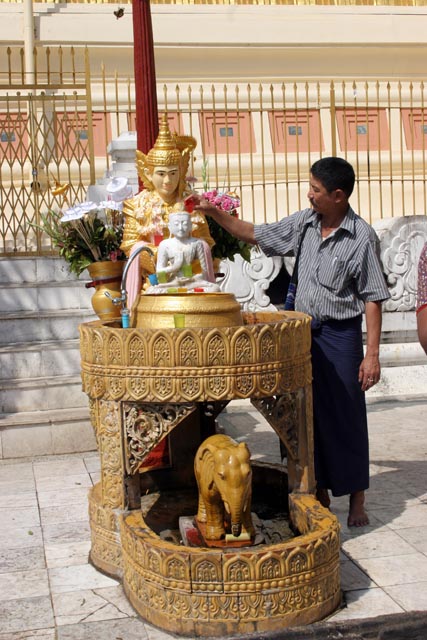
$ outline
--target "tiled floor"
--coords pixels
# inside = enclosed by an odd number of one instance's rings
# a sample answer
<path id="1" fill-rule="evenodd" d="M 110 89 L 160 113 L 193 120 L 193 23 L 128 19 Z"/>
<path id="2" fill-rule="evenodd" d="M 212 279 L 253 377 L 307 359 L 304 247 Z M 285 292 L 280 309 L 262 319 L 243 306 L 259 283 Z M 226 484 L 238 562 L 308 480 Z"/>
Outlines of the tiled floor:
<path id="1" fill-rule="evenodd" d="M 85 454 L 5 461 L 0 463 L 0 640 L 36 639 L 41 640 L 111 640 L 121 638 L 128 640 L 163 640 L 173 637 L 141 621 L 128 603 L 118 582 L 98 572 L 88 563 L 89 535 L 87 508 L 87 488 L 99 478 L 99 461 L 95 451 Z M 332 506 L 342 524 L 342 585 L 346 606 L 329 618 L 330 622 L 427 609 L 427 456 L 426 404 L 376 404 L 369 407 L 372 474 L 371 489 L 368 494 L 368 508 L 372 524 L 360 530 L 349 530 L 346 525 L 346 499 L 334 499 Z M 251 405 L 233 405 L 221 419 L 228 433 L 237 439 L 246 439 L 255 459 L 278 461 L 278 439 Z"/>

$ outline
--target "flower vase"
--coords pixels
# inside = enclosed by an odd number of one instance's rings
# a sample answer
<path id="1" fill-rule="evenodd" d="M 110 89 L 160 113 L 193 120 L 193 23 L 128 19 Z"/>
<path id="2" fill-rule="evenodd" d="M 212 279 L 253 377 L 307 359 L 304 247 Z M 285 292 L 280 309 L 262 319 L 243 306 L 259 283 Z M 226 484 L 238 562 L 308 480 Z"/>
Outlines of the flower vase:
<path id="1" fill-rule="evenodd" d="M 92 306 L 95 312 L 102 321 L 120 319 L 121 304 L 114 305 L 110 298 L 105 295 L 106 291 L 113 297 L 121 297 L 121 283 L 123 270 L 126 263 L 123 259 L 122 261 L 105 261 L 95 262 L 86 267 L 93 281 L 86 284 L 86 288 L 95 287 L 95 292 L 91 300 Z"/>

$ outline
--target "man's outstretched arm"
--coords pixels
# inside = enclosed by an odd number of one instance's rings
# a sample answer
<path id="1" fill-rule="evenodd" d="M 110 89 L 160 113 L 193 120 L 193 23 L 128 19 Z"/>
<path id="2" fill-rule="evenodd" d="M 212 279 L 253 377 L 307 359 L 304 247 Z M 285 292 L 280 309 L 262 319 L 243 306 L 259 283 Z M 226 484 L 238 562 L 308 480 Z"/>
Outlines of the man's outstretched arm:
<path id="1" fill-rule="evenodd" d="M 193 194 L 191 197 L 195 205 L 194 209 L 205 215 L 210 216 L 222 227 L 232 235 L 238 239 L 250 244 L 256 244 L 256 241 L 254 233 L 254 226 L 251 222 L 244 221 L 228 213 L 217 208 L 209 202 L 198 195 Z"/>

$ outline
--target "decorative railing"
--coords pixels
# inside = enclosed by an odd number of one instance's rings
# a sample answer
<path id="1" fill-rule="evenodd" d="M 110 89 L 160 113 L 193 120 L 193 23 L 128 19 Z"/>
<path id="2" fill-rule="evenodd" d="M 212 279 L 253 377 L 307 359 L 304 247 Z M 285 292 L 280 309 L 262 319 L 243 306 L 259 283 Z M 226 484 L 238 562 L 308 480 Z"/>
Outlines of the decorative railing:
<path id="1" fill-rule="evenodd" d="M 273 221 L 306 205 L 310 165 L 321 156 L 338 155 L 347 158 L 355 167 L 357 182 L 352 199 L 353 207 L 370 223 L 382 218 L 425 214 L 427 210 L 426 166 L 427 162 L 427 110 L 424 81 L 379 80 L 375 81 L 353 80 L 311 81 L 272 83 L 218 83 L 158 84 L 159 110 L 168 112 L 171 129 L 193 135 L 198 142 L 191 168 L 192 174 L 199 179 L 195 188 L 202 188 L 202 176 L 207 177 L 210 187 L 229 188 L 237 192 L 242 200 L 241 214 L 244 219 L 258 222 Z M 50 208 L 59 209 L 85 198 L 87 187 L 108 174 L 112 163 L 107 151 L 108 143 L 124 132 L 135 130 L 135 97 L 132 77 L 124 78 L 103 67 L 98 73 L 90 72 L 87 52 L 49 48 L 37 55 L 31 83 L 20 65 L 23 57 L 18 49 L 8 51 L 8 71 L 0 76 L 0 167 L 2 179 L 0 187 L 0 255 L 20 255 L 51 252 L 50 241 L 36 229 L 40 216 Z"/>

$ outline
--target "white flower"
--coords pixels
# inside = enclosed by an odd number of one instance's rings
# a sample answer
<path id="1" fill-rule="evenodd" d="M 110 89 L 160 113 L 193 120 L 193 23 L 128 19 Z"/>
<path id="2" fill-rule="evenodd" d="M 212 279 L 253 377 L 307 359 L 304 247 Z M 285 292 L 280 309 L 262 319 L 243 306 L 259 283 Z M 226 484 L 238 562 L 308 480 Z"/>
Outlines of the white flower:
<path id="1" fill-rule="evenodd" d="M 80 205 L 77 205 L 69 209 L 64 212 L 62 217 L 60 220 L 61 223 L 66 223 L 75 220 L 81 219 L 85 214 L 85 212 Z"/>
<path id="2" fill-rule="evenodd" d="M 88 201 L 90 202 L 84 202 L 80 203 L 80 207 L 84 210 L 85 213 L 98 209 L 98 204 Z"/>
<path id="3" fill-rule="evenodd" d="M 103 208 L 121 212 L 123 208 L 123 202 L 118 202 L 111 200 L 107 200 L 109 201 L 102 201 L 98 204 L 98 208 Z"/>
<path id="4" fill-rule="evenodd" d="M 81 219 L 87 213 L 98 208 L 97 204 L 92 202 L 84 202 L 78 204 L 64 212 L 62 217 L 60 220 L 61 223 L 67 223 L 72 221 Z"/>

